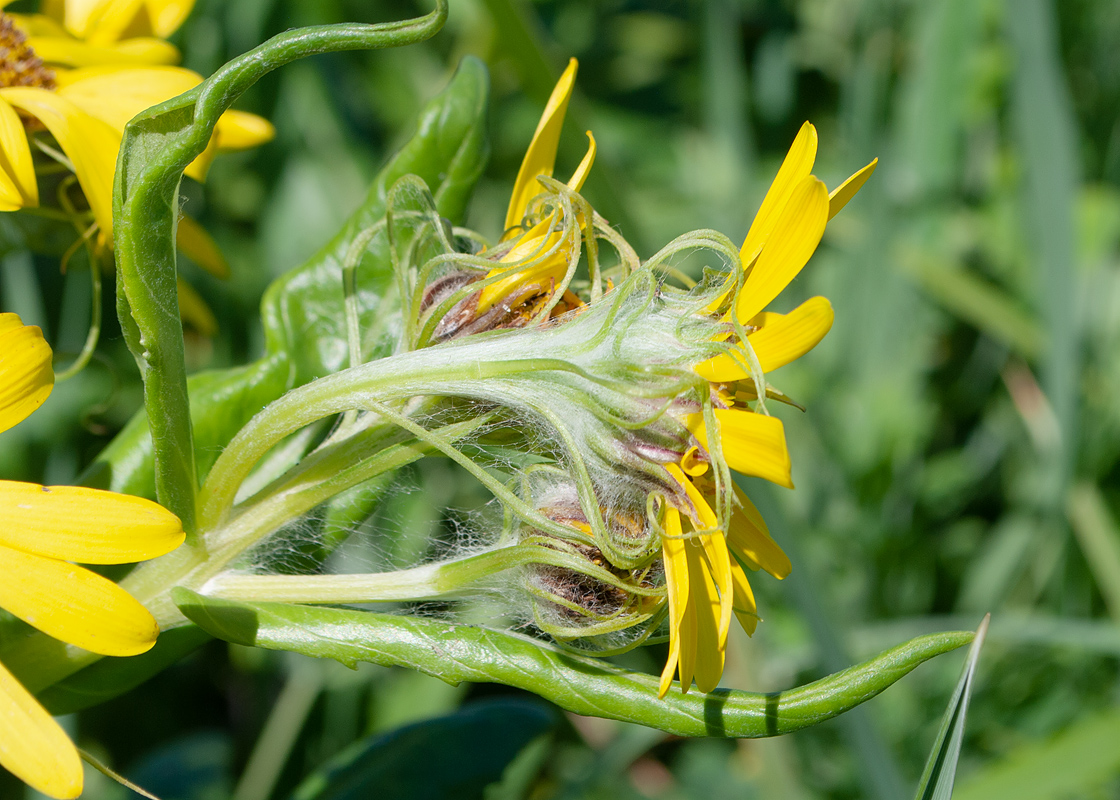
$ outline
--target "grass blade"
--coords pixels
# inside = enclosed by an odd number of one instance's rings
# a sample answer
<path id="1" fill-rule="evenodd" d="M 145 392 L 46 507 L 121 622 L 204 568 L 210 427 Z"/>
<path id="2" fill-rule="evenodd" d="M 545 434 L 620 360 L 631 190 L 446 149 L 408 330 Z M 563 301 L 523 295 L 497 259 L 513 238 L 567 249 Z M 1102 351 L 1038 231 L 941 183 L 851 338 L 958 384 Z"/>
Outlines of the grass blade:
<path id="1" fill-rule="evenodd" d="M 989 626 L 990 614 L 981 622 L 969 651 L 961 677 L 947 709 L 936 741 L 926 765 L 916 796 L 917 800 L 949 800 L 952 794 L 957 764 L 960 754 L 968 707 L 975 673 L 980 653 Z"/>

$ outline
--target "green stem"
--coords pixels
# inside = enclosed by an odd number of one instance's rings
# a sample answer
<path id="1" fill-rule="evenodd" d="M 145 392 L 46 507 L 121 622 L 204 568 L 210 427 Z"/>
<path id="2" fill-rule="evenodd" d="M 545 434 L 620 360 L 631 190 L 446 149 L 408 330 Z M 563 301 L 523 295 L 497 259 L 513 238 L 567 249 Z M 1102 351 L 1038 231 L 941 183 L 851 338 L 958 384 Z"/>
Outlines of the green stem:
<path id="1" fill-rule="evenodd" d="M 533 545 L 515 545 L 495 549 L 456 560 L 430 564 L 393 572 L 377 573 L 316 575 L 252 575 L 228 573 L 216 576 L 203 587 L 205 596 L 247 602 L 278 602 L 320 604 L 337 604 L 432 600 L 456 596 L 468 589 L 477 590 L 479 583 L 501 572 L 532 564 L 539 564 L 582 571 L 622 587 L 617 579 L 591 563 L 554 549 Z M 626 587 L 640 593 L 654 595 L 658 590 L 641 591 L 641 587 Z"/>

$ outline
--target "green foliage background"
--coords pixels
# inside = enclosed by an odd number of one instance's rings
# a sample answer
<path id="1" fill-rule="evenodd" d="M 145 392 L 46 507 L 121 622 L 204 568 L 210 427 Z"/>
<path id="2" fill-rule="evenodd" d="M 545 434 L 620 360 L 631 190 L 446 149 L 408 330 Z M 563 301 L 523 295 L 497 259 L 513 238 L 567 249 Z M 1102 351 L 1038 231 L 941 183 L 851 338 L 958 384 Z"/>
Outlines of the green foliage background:
<path id="1" fill-rule="evenodd" d="M 404 139 L 421 104 L 441 89 L 461 55 L 478 54 L 492 70 L 492 159 L 471 206 L 468 225 L 496 237 L 516 169 L 560 66 L 573 54 L 581 67 L 557 172 L 574 169 L 591 127 L 601 150 L 584 195 L 646 255 L 686 230 L 710 226 L 740 240 L 794 133 L 809 118 L 821 132 L 817 174 L 831 186 L 877 155 L 880 170 L 834 223 L 809 268 L 779 299 L 779 311 L 821 293 L 836 307 L 836 326 L 819 348 L 772 379 L 809 410 L 782 409 L 794 462 L 795 493 L 755 486 L 753 494 L 796 567 L 789 580 L 756 580 L 764 621 L 754 639 L 732 634 L 724 685 L 767 692 L 811 680 L 922 632 L 975 627 L 986 611 L 994 615 L 969 717 L 956 797 L 1113 797 L 1120 788 L 1120 259 L 1120 7 L 1109 0 L 712 0 L 700 2 L 453 0 L 448 26 L 433 41 L 406 49 L 315 57 L 266 76 L 239 105 L 274 120 L 279 138 L 259 151 L 219 158 L 205 187 L 184 185 L 188 210 L 216 236 L 233 267 L 226 283 L 184 267 L 217 314 L 220 335 L 187 339 L 192 369 L 244 364 L 263 348 L 256 308 L 266 284 L 316 251 L 362 198 L 376 170 Z M 213 642 L 135 691 L 71 719 L 80 743 L 164 798 L 285 797 L 338 752 L 356 746 L 382 787 L 403 786 L 407 796 L 470 796 L 505 772 L 486 797 L 897 798 L 912 793 L 962 661 L 950 655 L 923 667 L 873 702 L 835 721 L 779 739 L 752 741 L 679 740 L 639 727 L 549 714 L 500 687 L 445 684 L 404 670 L 314 662 Z M 106 298 L 105 358 L 57 390 L 42 411 L 3 438 L 0 466 L 5 477 L 70 482 L 140 406 L 140 387 Z M 227 59 L 290 27 L 336 21 L 386 21 L 427 11 L 407 2 L 201 1 L 177 38 L 186 65 L 207 75 Z M 0 218 L 3 306 L 42 326 L 58 351 L 78 350 L 85 335 L 88 280 L 79 270 L 60 276 L 55 258 L 29 258 L 18 242 L 34 233 Z M 451 528 L 446 509 L 478 506 L 486 494 L 438 461 L 413 471 L 379 514 L 384 529 L 417 542 Z M 366 739 L 497 695 L 507 699 L 422 728 Z M 628 655 L 627 664 L 656 672 L 664 653 L 654 648 Z M 87 798 L 123 798 L 116 785 L 91 779 Z M 483 777 L 457 791 L 446 780 L 474 765 Z M 0 797 L 19 796 L 20 789 L 0 775 Z M 401 778 L 392 769 L 417 762 L 426 766 Z M 295 796 L 320 797 L 312 780 Z"/>

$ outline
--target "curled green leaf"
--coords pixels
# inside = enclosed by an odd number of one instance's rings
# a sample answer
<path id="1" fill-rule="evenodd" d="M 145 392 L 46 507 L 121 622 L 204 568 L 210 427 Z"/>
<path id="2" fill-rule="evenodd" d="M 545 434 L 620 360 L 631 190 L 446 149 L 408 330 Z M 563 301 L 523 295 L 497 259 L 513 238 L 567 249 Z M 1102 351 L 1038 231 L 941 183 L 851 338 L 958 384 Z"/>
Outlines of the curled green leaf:
<path id="1" fill-rule="evenodd" d="M 171 594 L 185 616 L 216 637 L 240 644 L 334 659 L 351 666 L 362 661 L 413 668 L 454 684 L 463 681 L 500 683 L 531 691 L 572 712 L 642 724 L 677 735 L 758 738 L 788 733 L 832 718 L 876 696 L 925 661 L 972 642 L 973 632 L 949 632 L 922 636 L 891 649 L 866 662 L 793 690 L 763 694 L 721 689 L 708 693 L 672 691 L 660 700 L 656 677 L 623 669 L 608 662 L 567 653 L 529 637 L 485 628 L 416 617 L 273 603 L 246 604 L 206 597 L 179 587 Z"/>

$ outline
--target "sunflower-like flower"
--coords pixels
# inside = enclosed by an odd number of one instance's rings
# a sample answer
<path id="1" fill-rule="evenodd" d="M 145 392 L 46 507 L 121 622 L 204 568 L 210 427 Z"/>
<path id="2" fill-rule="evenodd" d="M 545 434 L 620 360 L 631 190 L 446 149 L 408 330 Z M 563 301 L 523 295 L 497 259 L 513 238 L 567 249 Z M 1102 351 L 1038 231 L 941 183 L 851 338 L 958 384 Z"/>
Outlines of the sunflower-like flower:
<path id="1" fill-rule="evenodd" d="M 154 558 L 178 547 L 185 538 L 178 518 L 155 503 L 138 497 L 78 487 L 48 486 L 0 480 L 0 607 L 54 638 L 102 655 L 125 656 L 140 654 L 153 647 L 158 631 L 157 623 L 144 606 L 110 580 L 72 563 L 121 564 Z M 76 798 L 82 790 L 82 769 L 77 751 L 63 730 L 25 688 L 0 663 L 0 764 L 37 790 L 56 798 Z M 53 388 L 51 351 L 37 326 L 23 326 L 17 314 L 0 313 L 0 432 L 18 424 L 42 404 Z"/>
<path id="2" fill-rule="evenodd" d="M 664 696 L 677 672 L 684 692 L 694 679 L 702 692 L 715 689 L 722 674 L 727 635 L 733 612 L 748 633 L 753 633 L 758 619 L 755 601 L 745 570 L 763 569 L 781 580 L 790 572 L 790 561 L 770 536 L 762 517 L 746 496 L 734 485 L 729 524 L 722 529 L 715 513 L 715 486 L 707 474 L 712 446 L 719 448 L 730 469 L 792 488 L 789 457 L 781 420 L 745 406 L 769 392 L 760 376 L 805 354 L 819 342 L 832 326 L 833 310 L 825 297 L 812 298 L 787 315 L 762 311 L 803 268 L 821 240 L 826 224 L 855 194 L 877 166 L 874 160 L 830 193 L 811 172 L 818 147 L 815 127 L 806 122 L 794 141 L 753 222 L 739 253 L 744 274 L 736 291 L 729 287 L 706 311 L 723 314 L 722 319 L 731 329 L 747 334 L 726 353 L 696 365 L 693 370 L 712 384 L 712 416 L 689 413 L 682 420 L 696 440 L 677 463 L 665 464 L 666 473 L 687 500 L 685 513 L 668 506 L 662 545 L 669 605 L 670 649 L 659 689 Z"/>
<path id="3" fill-rule="evenodd" d="M 178 60 L 176 48 L 156 37 L 170 34 L 189 12 L 192 2 L 47 2 L 43 14 L 24 16 L 0 13 L 0 212 L 39 206 L 40 198 L 32 146 L 73 172 L 104 239 L 111 238 L 113 176 L 124 127 L 138 112 L 192 89 L 203 79 L 192 71 L 168 65 Z M 253 147 L 270 139 L 274 132 L 270 123 L 254 115 L 230 110 L 221 118 L 210 146 L 186 171 L 201 181 L 216 151 Z M 42 137 L 45 129 L 53 142 Z"/>

